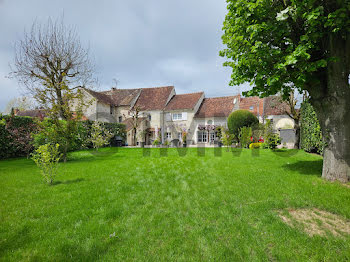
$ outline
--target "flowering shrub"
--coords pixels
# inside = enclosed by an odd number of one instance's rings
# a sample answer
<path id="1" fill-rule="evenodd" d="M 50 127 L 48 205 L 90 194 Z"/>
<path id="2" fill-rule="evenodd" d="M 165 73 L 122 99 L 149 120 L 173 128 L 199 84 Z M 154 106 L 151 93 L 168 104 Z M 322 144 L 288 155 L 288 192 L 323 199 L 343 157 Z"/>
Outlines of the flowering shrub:
<path id="1" fill-rule="evenodd" d="M 256 143 L 252 143 L 249 145 L 249 149 L 256 149 L 260 148 L 260 147 L 262 143 L 258 143 L 260 142 Z"/>
<path id="2" fill-rule="evenodd" d="M 97 150 L 101 147 L 107 145 L 109 145 L 110 141 L 110 140 L 113 136 L 113 134 L 104 127 L 103 123 L 96 121 L 92 124 L 92 128 L 90 136 L 90 140 L 92 143 L 94 148 Z"/>
<path id="3" fill-rule="evenodd" d="M 36 149 L 32 155 L 33 160 L 41 170 L 41 172 L 46 183 L 52 185 L 54 179 L 57 174 L 58 163 L 62 155 L 59 151 L 59 144 L 54 145 L 48 144 L 44 144 L 46 145 L 42 145 L 37 149 Z"/>
<path id="4" fill-rule="evenodd" d="M 37 130 L 37 125 L 32 118 L 28 117 L 12 116 L 4 116 L 0 115 L 0 159 L 3 158 L 15 157 L 24 156 L 28 156 L 33 149 L 33 144 L 32 146 L 33 139 L 31 134 Z"/>

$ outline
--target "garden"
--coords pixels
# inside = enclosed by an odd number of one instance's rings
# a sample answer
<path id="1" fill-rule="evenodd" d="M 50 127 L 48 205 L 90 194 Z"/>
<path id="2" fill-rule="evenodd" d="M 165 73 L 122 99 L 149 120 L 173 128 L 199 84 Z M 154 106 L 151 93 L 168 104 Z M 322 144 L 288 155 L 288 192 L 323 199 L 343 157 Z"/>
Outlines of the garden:
<path id="1" fill-rule="evenodd" d="M 350 189 L 339 183 L 331 183 L 321 179 L 322 157 L 301 151 L 260 149 L 257 156 L 248 149 L 233 149 L 229 152 L 215 148 L 170 148 L 161 153 L 164 148 L 145 149 L 115 148 L 103 148 L 98 151 L 91 149 L 68 153 L 67 162 L 58 163 L 57 176 L 51 186 L 43 182 L 40 170 L 30 158 L 16 158 L 0 161 L 1 197 L 0 214 L 0 260 L 30 261 L 65 260 L 84 261 L 106 260 L 123 261 L 147 260 L 152 261 L 175 260 L 179 261 L 208 260 L 233 261 L 242 260 L 292 260 L 296 261 L 345 260 L 350 258 L 350 238 L 346 231 L 341 232 L 340 221 L 336 234 L 327 228 L 319 234 L 310 234 L 302 223 L 287 224 L 280 213 L 296 210 L 323 210 L 340 216 L 348 222 L 350 218 Z M 293 221 L 292 214 L 287 217 Z"/>

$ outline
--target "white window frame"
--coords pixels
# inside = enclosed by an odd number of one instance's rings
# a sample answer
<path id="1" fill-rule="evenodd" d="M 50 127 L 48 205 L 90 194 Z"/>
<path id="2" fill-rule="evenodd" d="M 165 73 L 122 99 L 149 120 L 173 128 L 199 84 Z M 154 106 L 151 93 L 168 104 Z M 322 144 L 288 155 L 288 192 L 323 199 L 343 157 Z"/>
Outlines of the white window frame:
<path id="1" fill-rule="evenodd" d="M 183 119 L 183 114 L 181 113 L 173 113 L 172 116 L 172 120 L 174 121 L 178 121 Z"/>
<path id="2" fill-rule="evenodd" d="M 171 132 L 166 132 L 166 137 L 167 139 L 171 139 L 172 137 L 172 136 Z"/>
<path id="3" fill-rule="evenodd" d="M 197 131 L 197 142 L 200 143 L 207 143 L 208 141 L 208 135 L 207 131 Z"/>
<path id="4" fill-rule="evenodd" d="M 214 132 L 210 132 L 209 135 L 209 140 L 210 142 L 214 142 L 216 137 L 216 133 Z"/>

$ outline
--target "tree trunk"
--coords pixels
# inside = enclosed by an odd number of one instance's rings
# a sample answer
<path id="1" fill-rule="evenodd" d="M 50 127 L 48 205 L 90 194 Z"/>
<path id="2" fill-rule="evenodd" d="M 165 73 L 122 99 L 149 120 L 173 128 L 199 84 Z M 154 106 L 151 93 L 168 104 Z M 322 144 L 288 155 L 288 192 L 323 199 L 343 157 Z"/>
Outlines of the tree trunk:
<path id="1" fill-rule="evenodd" d="M 324 149 L 324 156 L 322 177 L 332 181 L 337 180 L 341 182 L 350 182 L 350 88 L 349 84 L 350 62 L 350 33 L 346 38 L 339 34 L 330 34 L 328 41 L 329 57 L 335 57 L 336 61 L 328 62 L 327 68 L 319 75 L 320 85 L 317 89 L 310 90 L 311 99 L 310 101 L 313 106 L 318 116 L 320 123 L 324 140 L 327 144 Z"/>
<path id="2" fill-rule="evenodd" d="M 327 116 L 320 117 L 320 123 L 322 127 L 324 139 L 327 144 L 324 149 L 324 156 L 322 177 L 332 181 L 337 180 L 341 182 L 350 182 L 350 114 L 349 105 L 346 105 L 346 99 L 342 99 L 343 101 L 339 103 L 339 100 L 333 102 L 333 110 L 330 111 Z"/>

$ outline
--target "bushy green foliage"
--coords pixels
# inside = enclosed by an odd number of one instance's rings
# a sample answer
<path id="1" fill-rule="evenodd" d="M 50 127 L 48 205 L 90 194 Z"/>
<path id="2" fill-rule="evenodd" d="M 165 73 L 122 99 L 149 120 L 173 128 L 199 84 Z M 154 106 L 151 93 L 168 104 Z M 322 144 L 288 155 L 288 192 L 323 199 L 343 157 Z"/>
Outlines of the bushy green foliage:
<path id="1" fill-rule="evenodd" d="M 72 133 L 70 138 L 70 142 L 67 151 L 72 151 L 84 148 L 95 148 L 93 144 L 91 139 L 91 135 L 93 131 L 93 127 L 94 121 L 81 121 L 77 122 L 77 126 Z M 49 143 L 54 144 L 58 143 L 59 144 L 64 143 L 65 138 L 61 136 L 57 131 L 56 126 L 51 119 L 46 119 L 40 123 L 39 122 L 40 130 L 34 136 L 34 144 L 36 148 L 44 144 Z M 105 131 L 111 134 L 108 138 L 108 144 L 113 144 L 113 142 L 117 136 L 125 139 L 126 136 L 125 125 L 118 123 L 102 123 Z M 59 121 L 66 122 L 64 119 Z M 62 148 L 59 149 L 62 151 Z"/>
<path id="2" fill-rule="evenodd" d="M 46 183 L 52 185 L 54 179 L 57 174 L 58 163 L 62 155 L 59 150 L 59 144 L 54 145 L 48 144 L 47 144 L 39 146 L 32 155 L 33 160 L 41 170 L 42 175 Z"/>
<path id="3" fill-rule="evenodd" d="M 228 129 L 223 129 L 221 141 L 224 146 L 231 146 L 234 141 L 234 135 L 230 133 Z"/>
<path id="4" fill-rule="evenodd" d="M 269 149 L 274 149 L 279 145 L 281 144 L 281 139 L 279 135 L 277 134 L 272 134 L 268 136 L 265 142 L 267 145 Z"/>
<path id="5" fill-rule="evenodd" d="M 232 112 L 228 118 L 227 123 L 228 121 L 228 126 L 230 133 L 236 135 L 234 136 L 238 137 L 241 127 L 250 127 L 254 125 L 257 125 L 259 122 L 257 118 L 254 114 L 247 110 L 238 110 L 233 112 Z"/>
<path id="6" fill-rule="evenodd" d="M 248 148 L 250 143 L 251 143 L 252 132 L 252 128 L 250 127 L 244 126 L 240 128 L 239 133 L 239 140 L 242 148 Z"/>
<path id="7" fill-rule="evenodd" d="M 92 124 L 92 125 L 90 137 L 90 139 L 89 139 L 93 145 L 93 146 L 97 151 L 100 147 L 111 144 L 110 143 L 110 139 L 115 135 L 105 128 L 103 123 L 96 121 Z"/>
<path id="8" fill-rule="evenodd" d="M 301 128 L 300 133 L 300 148 L 308 152 L 312 152 L 322 154 L 325 143 L 323 140 L 321 129 L 317 116 L 311 104 L 307 100 L 301 104 L 301 119 L 300 124 Z"/>
<path id="9" fill-rule="evenodd" d="M 0 159 L 5 158 L 24 156 L 28 156 L 33 149 L 32 142 L 32 138 L 31 133 L 37 129 L 37 125 L 32 118 L 28 117 L 0 115 Z"/>
<path id="10" fill-rule="evenodd" d="M 152 144 L 155 146 L 156 146 L 160 145 L 160 141 L 157 139 L 155 139 Z"/>

